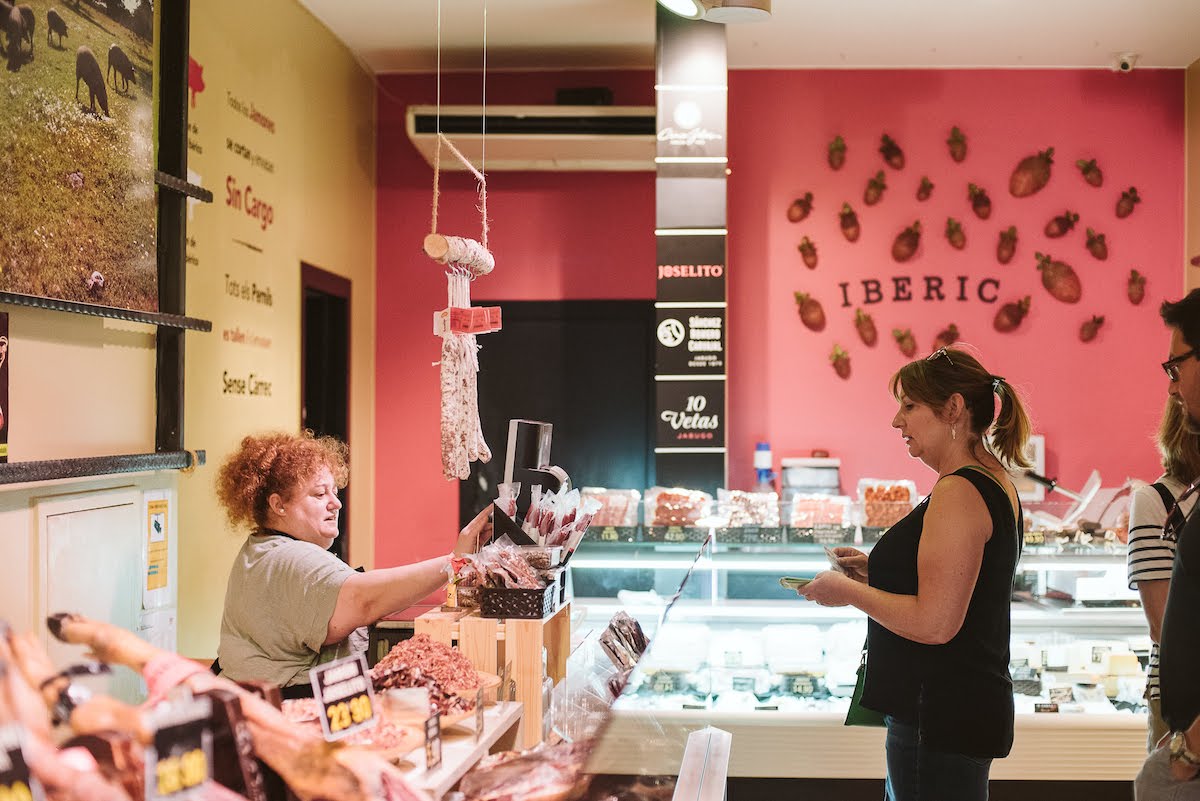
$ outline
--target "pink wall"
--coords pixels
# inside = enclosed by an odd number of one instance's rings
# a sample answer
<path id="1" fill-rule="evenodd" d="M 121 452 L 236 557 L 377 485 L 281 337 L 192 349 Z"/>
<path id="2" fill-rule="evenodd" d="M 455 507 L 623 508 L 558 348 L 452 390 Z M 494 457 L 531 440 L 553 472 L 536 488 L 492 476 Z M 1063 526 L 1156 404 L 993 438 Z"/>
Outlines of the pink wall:
<path id="1" fill-rule="evenodd" d="M 860 477 L 912 477 L 926 491 L 933 474 L 908 456 L 890 421 L 896 407 L 887 390 L 887 377 L 905 361 L 889 334 L 894 327 L 911 327 L 923 356 L 936 333 L 953 321 L 987 367 L 1021 387 L 1047 447 L 1047 472 L 1077 490 L 1092 467 L 1099 469 L 1106 485 L 1118 484 L 1128 475 L 1152 479 L 1158 471 L 1149 439 L 1165 400 L 1166 382 L 1158 366 L 1169 344 L 1156 310 L 1162 299 L 1182 296 L 1183 236 L 1183 71 L 1143 71 L 1124 75 L 1098 71 L 741 71 L 730 74 L 730 176 L 729 185 L 731 483 L 749 483 L 753 441 L 769 439 L 777 456 L 802 455 L 819 446 L 842 458 L 844 489 Z M 1017 200 L 1008 193 L 1009 175 L 1020 158 L 1049 146 L 1056 147 L 1052 181 L 1039 194 Z M 1072 264 L 1083 283 L 1082 301 L 1072 306 L 1053 299 L 1041 285 L 1033 252 L 1047 252 Z M 881 279 L 885 300 L 869 307 L 881 336 L 874 349 L 863 345 L 853 327 L 854 308 L 862 305 L 863 278 Z M 1014 333 L 997 334 L 991 324 L 999 305 L 1031 295 L 1032 312 Z M 902 265 L 890 257 L 893 237 L 918 217 L 924 225 L 921 250 Z M 800 289 L 820 299 L 829 322 L 818 334 L 801 325 L 792 295 Z M 1069 208 L 1082 216 L 1075 232 L 1051 241 L 1042 232 L 1047 219 Z M 836 213 L 846 199 L 858 210 L 863 235 L 854 245 L 844 241 Z M 998 231 L 1016 224 L 1021 237 L 1014 260 L 1004 267 L 994 257 Z M 885 166 L 876 148 L 885 131 L 905 149 L 907 164 L 900 172 Z M 968 181 L 988 188 L 994 209 L 987 222 L 975 218 L 967 199 Z M 1136 308 L 1125 298 L 1125 280 L 1132 266 L 1148 276 L 1146 299 Z M 969 136 L 969 155 L 961 165 L 950 160 L 944 140 L 955 124 Z M 826 144 L 839 132 L 849 144 L 846 166 L 836 173 L 825 162 Z M 1113 210 L 1120 191 L 1132 184 L 1144 199 L 1132 216 L 1118 221 Z M 789 223 L 784 212 L 793 198 L 813 191 L 815 211 L 802 223 Z M 1074 164 L 1078 158 L 1097 158 L 1106 176 L 1102 189 L 1085 184 Z M 1085 226 L 1107 234 L 1110 255 L 1100 262 L 1084 250 Z M 878 206 L 863 206 L 864 184 L 882 168 L 889 187 Z M 952 249 L 942 235 L 947 215 L 962 221 L 969 241 L 962 252 Z M 837 378 L 827 357 L 836 342 L 851 353 L 852 378 Z M 924 275 L 943 276 L 950 291 L 947 301 L 922 301 Z M 1098 338 L 1088 345 L 1078 341 L 1078 327 L 1093 313 L 1107 318 Z M 818 245 L 819 266 L 810 272 L 802 263 L 795 246 L 807 234 Z M 913 302 L 893 303 L 891 277 L 914 276 Z M 984 276 L 1000 280 L 999 303 L 985 305 L 973 293 Z M 923 173 L 937 185 L 930 200 L 919 204 L 913 195 Z M 957 302 L 957 275 L 968 275 L 971 301 Z M 853 308 L 842 308 L 842 281 L 851 282 Z"/>
<path id="2" fill-rule="evenodd" d="M 909 459 L 889 422 L 895 409 L 885 381 L 904 361 L 889 336 L 892 327 L 912 327 L 923 355 L 936 331 L 954 321 L 992 371 L 1006 376 L 1026 392 L 1038 431 L 1047 435 L 1048 472 L 1076 489 L 1094 466 L 1111 486 L 1129 475 L 1151 478 L 1158 472 L 1149 440 L 1167 388 L 1158 366 L 1168 347 L 1156 306 L 1183 293 L 1183 71 L 1140 70 L 1127 76 L 1095 71 L 737 71 L 730 74 L 729 286 L 730 350 L 730 477 L 735 488 L 750 483 L 753 441 L 771 440 L 777 458 L 823 446 L 842 458 L 845 485 L 864 475 L 915 478 L 923 491 L 931 485 L 929 470 Z M 428 226 L 432 172 L 404 136 L 404 104 L 434 102 L 433 76 L 388 76 L 381 81 L 378 144 L 377 564 L 393 564 L 445 552 L 456 523 L 456 489 L 440 473 L 437 368 L 440 344 L 430 333 L 431 312 L 445 304 L 444 278 L 418 250 Z M 653 174 L 493 173 L 488 197 L 497 270 L 472 288 L 478 300 L 648 298 L 654 297 Z M 653 104 L 651 72 L 491 75 L 489 103 L 552 103 L 554 86 L 612 86 L 617 104 Z M 952 293 L 959 275 L 1000 280 L 999 303 L 891 301 L 891 278 L 911 274 L 918 299 L 923 275 L 941 275 Z M 882 337 L 873 350 L 859 343 L 837 283 L 881 279 L 889 299 L 869 307 Z M 1053 179 L 1037 196 L 1018 200 L 1007 193 L 1008 176 L 1019 158 L 1049 145 L 1057 148 Z M 1084 284 L 1083 301 L 1070 307 L 1048 296 L 1033 265 L 1037 249 L 1072 263 Z M 461 175 L 443 176 L 442 229 L 476 230 L 473 189 Z M 918 216 L 926 228 L 919 254 L 902 266 L 890 258 L 891 239 Z M 1017 332 L 1001 335 L 991 329 L 997 307 L 1029 294 L 1033 309 Z M 800 325 L 791 296 L 807 290 L 823 301 L 829 324 L 818 334 Z M 477 103 L 479 86 L 475 76 L 443 76 L 443 103 Z M 1081 215 L 1080 226 L 1063 240 L 1047 240 L 1041 232 L 1047 219 L 1069 207 Z M 836 209 L 850 200 L 861 215 L 862 238 L 851 246 L 838 233 Z M 1013 262 L 1001 267 L 994 256 L 997 231 L 1016 224 L 1022 237 Z M 908 164 L 898 172 L 885 167 L 875 148 L 886 131 L 905 148 Z M 986 223 L 974 217 L 965 196 L 968 181 L 988 188 L 994 209 Z M 836 174 L 824 163 L 825 144 L 839 132 L 850 144 L 847 165 Z M 970 136 L 968 159 L 960 165 L 950 161 L 943 141 L 954 124 Z M 1108 234 L 1110 257 L 1101 263 L 1084 251 L 1083 230 L 1088 225 Z M 1112 210 L 1121 189 L 1136 185 L 1144 200 L 1130 218 L 1116 221 Z M 1146 299 L 1136 308 L 1125 299 L 1125 279 L 1131 266 L 1149 277 Z M 816 207 L 809 220 L 792 225 L 784 214 L 791 199 L 812 190 Z M 1079 157 L 1097 158 L 1106 175 L 1101 190 L 1085 185 L 1073 163 Z M 864 182 L 882 168 L 890 186 L 879 206 L 862 206 Z M 836 377 L 827 360 L 835 341 L 851 351 L 853 375 L 847 382 Z M 941 234 L 948 215 L 963 221 L 969 241 L 964 252 L 951 250 Z M 1078 325 L 1092 313 L 1108 319 L 1098 338 L 1087 346 L 1077 340 Z M 794 248 L 804 234 L 818 243 L 820 265 L 806 270 Z M 938 185 L 929 201 L 919 205 L 912 196 L 923 173 Z M 861 306 L 861 285 L 851 300 Z"/>
<path id="3" fill-rule="evenodd" d="M 432 313 L 446 305 L 445 276 L 420 251 L 421 240 L 429 230 L 432 171 L 405 136 L 405 105 L 434 103 L 437 87 L 431 75 L 381 77 L 379 104 L 377 228 L 378 232 L 377 319 L 377 457 L 376 564 L 385 566 L 446 553 L 457 527 L 457 484 L 441 477 L 438 368 L 430 366 L 440 358 L 440 341 L 431 334 Z M 473 299 L 645 299 L 654 297 L 654 173 L 493 173 L 489 176 L 490 246 L 498 262 L 495 272 L 472 285 Z M 654 105 L 652 71 L 596 72 L 501 74 L 488 75 L 488 104 L 553 104 L 555 88 L 608 85 L 618 105 Z M 479 223 L 474 185 L 462 173 L 442 173 L 439 230 L 478 237 Z M 476 75 L 442 76 L 443 104 L 478 104 L 481 86 Z"/>

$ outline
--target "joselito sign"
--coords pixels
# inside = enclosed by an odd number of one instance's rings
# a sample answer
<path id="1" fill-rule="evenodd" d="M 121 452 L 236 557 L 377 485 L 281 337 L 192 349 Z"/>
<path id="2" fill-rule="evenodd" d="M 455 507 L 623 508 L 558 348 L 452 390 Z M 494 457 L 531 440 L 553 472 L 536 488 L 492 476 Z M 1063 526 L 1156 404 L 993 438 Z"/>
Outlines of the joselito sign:
<path id="1" fill-rule="evenodd" d="M 656 349 L 657 372 L 662 375 L 719 375 L 725 373 L 725 309 L 703 308 L 669 308 L 657 310 Z"/>
<path id="2" fill-rule="evenodd" d="M 725 255 L 726 237 L 722 235 L 673 235 L 657 237 L 657 300 L 661 302 L 725 302 Z"/>
<path id="3" fill-rule="evenodd" d="M 724 381 L 661 381 L 657 387 L 657 447 L 725 447 Z"/>

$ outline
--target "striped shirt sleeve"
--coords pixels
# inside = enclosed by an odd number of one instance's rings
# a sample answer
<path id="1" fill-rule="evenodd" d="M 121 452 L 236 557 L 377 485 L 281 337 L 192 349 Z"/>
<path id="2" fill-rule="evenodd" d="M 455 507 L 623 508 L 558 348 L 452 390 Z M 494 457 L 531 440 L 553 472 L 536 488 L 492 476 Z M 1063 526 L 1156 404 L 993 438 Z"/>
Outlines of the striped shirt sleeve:
<path id="1" fill-rule="evenodd" d="M 1175 544 L 1161 539 L 1163 526 L 1168 513 L 1158 492 L 1151 486 L 1147 485 L 1135 491 L 1130 504 L 1129 535 L 1127 561 L 1128 586 L 1135 590 L 1139 581 L 1170 580 L 1173 565 Z"/>

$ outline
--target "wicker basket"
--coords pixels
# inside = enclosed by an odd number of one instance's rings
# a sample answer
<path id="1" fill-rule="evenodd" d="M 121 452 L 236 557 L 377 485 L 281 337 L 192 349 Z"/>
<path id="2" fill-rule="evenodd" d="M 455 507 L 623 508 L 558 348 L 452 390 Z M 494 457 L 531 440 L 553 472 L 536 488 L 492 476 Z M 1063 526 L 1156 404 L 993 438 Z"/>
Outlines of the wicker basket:
<path id="1" fill-rule="evenodd" d="M 550 615 L 556 610 L 559 597 L 559 586 L 557 581 L 541 589 L 515 589 L 486 587 L 481 589 L 480 598 L 480 616 L 487 618 L 496 618 L 541 619 Z"/>

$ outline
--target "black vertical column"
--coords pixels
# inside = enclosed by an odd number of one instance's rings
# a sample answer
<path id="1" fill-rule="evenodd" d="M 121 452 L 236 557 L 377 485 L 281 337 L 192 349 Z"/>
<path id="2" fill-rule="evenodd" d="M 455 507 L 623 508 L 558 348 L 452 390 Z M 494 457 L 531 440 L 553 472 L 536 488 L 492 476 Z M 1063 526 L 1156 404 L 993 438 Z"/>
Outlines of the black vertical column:
<path id="1" fill-rule="evenodd" d="M 727 484 L 726 426 L 726 266 L 727 68 L 725 30 L 723 25 L 681 18 L 657 7 L 656 66 L 657 123 L 656 194 L 657 287 L 656 400 L 656 483 L 711 491 Z"/>

